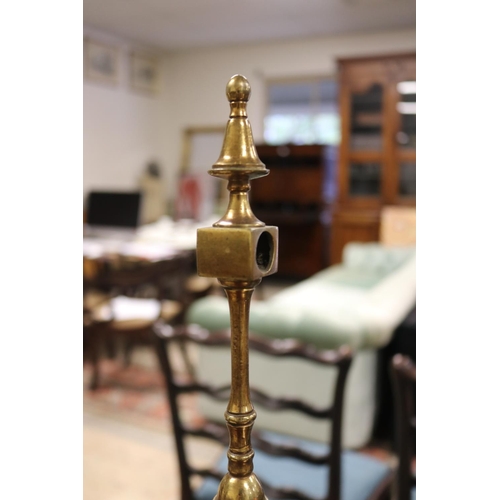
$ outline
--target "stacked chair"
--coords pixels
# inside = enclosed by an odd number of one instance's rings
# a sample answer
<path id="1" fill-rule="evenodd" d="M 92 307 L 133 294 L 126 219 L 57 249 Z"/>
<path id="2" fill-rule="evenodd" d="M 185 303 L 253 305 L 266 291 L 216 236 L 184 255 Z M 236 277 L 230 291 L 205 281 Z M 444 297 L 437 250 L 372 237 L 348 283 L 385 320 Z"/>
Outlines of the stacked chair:
<path id="1" fill-rule="evenodd" d="M 162 319 L 166 324 L 179 325 L 183 323 L 186 310 L 192 301 L 209 293 L 213 283 L 209 280 L 198 279 L 192 276 L 193 264 L 193 252 L 182 252 L 170 259 L 153 262 L 124 261 L 120 265 L 101 270 L 92 281 L 84 281 L 84 341 L 93 365 L 93 371 L 90 388 L 95 390 L 100 384 L 99 360 L 104 350 L 115 351 L 118 343 L 124 347 L 125 364 L 129 364 L 132 350 L 137 345 L 152 344 L 153 337 L 152 328 L 155 321 Z M 188 358 L 183 345 L 181 348 L 184 359 L 188 364 Z M 190 363 L 186 368 L 193 373 L 193 368 Z"/>

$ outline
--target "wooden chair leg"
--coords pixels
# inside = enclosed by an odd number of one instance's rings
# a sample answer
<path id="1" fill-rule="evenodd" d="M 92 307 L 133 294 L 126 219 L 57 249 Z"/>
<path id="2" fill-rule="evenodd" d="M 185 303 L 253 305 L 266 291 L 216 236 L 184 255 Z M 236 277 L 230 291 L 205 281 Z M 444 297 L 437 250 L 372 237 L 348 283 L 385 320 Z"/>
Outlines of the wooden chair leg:
<path id="1" fill-rule="evenodd" d="M 118 351 L 116 343 L 116 339 L 111 337 L 107 337 L 105 341 L 105 346 L 106 354 L 108 359 L 116 359 L 117 355 L 117 351 Z"/>
<path id="2" fill-rule="evenodd" d="M 95 329 L 90 336 L 90 355 L 92 366 L 92 376 L 89 388 L 94 391 L 98 388 L 100 379 L 99 364 L 99 347 L 100 349 L 98 332 Z"/>
<path id="3" fill-rule="evenodd" d="M 127 369 L 131 364 L 132 352 L 134 347 L 134 343 L 131 339 L 127 339 L 124 343 L 124 365 Z"/>
<path id="4" fill-rule="evenodd" d="M 195 369 L 188 355 L 186 343 L 182 341 L 178 343 L 183 358 L 186 369 L 190 376 L 194 379 L 196 378 L 196 374 Z"/>

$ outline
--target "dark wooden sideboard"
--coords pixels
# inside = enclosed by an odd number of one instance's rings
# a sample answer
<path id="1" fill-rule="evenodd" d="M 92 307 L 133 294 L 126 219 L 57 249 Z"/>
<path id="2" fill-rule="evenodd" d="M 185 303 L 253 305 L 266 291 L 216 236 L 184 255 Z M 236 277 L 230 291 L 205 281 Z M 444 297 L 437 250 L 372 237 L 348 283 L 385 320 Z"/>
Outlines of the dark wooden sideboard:
<path id="1" fill-rule="evenodd" d="M 257 145 L 257 151 L 260 158 L 271 171 L 271 175 L 260 179 L 252 184 L 251 197 L 252 207 L 256 216 L 270 225 L 279 225 L 279 269 L 277 275 L 282 277 L 307 278 L 330 264 L 330 249 L 332 205 L 335 194 L 335 178 L 336 150 L 332 146 L 312 145 L 285 145 L 279 146 Z"/>

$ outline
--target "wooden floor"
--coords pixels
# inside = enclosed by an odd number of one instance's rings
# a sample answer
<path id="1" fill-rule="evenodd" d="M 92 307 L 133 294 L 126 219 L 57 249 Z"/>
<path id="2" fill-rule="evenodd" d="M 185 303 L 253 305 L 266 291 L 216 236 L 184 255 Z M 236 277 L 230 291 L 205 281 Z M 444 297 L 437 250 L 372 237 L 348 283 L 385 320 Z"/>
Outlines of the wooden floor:
<path id="1" fill-rule="evenodd" d="M 162 433 L 144 429 L 136 426 L 84 411 L 84 500 L 176 500 L 180 497 L 175 447 L 172 435 L 166 432 Z M 189 443 L 188 451 L 199 464 L 213 463 L 224 450 L 215 444 L 198 440 Z"/>
<path id="2" fill-rule="evenodd" d="M 88 363 L 84 367 L 84 500 L 178 500 L 180 496 L 175 445 L 169 422 L 169 411 L 155 357 L 149 348 L 134 350 L 132 366 L 125 369 L 120 361 L 102 360 L 103 387 L 96 392 L 88 391 L 91 372 Z M 194 464 L 201 467 L 214 463 L 226 450 L 211 441 L 194 439 L 188 442 L 187 450 Z M 369 448 L 363 451 L 383 460 L 390 460 L 389 452 L 379 447 Z M 183 410 L 185 416 L 195 421 L 197 414 L 195 402 L 188 399 Z M 267 298 L 282 289 L 283 285 L 275 283 L 263 288 L 261 298 Z"/>

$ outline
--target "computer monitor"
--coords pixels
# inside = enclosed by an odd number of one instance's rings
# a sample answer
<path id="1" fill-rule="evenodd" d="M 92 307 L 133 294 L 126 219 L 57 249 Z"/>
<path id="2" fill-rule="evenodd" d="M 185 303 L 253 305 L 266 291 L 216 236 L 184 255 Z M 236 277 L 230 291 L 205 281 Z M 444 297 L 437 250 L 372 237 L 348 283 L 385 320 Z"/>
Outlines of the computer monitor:
<path id="1" fill-rule="evenodd" d="M 87 208 L 87 225 L 92 226 L 120 227 L 127 228 L 136 228 L 140 223 L 140 216 L 141 192 L 115 192 L 93 191 L 89 193 Z"/>

